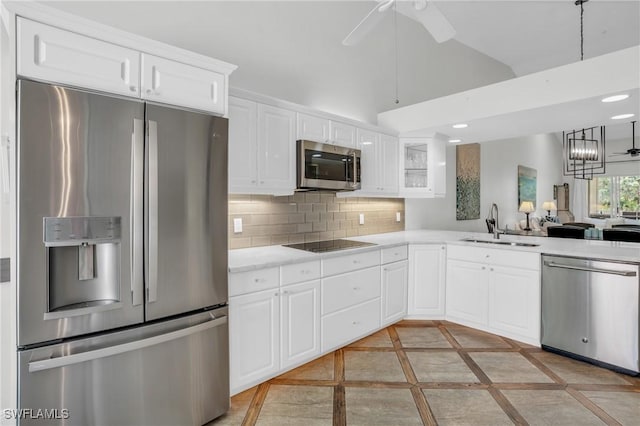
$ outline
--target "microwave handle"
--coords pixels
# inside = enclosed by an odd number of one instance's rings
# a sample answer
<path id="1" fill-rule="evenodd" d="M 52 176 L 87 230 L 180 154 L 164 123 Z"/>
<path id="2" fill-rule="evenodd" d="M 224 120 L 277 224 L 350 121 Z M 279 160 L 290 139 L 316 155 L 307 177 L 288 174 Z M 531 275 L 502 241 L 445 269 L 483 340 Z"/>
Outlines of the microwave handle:
<path id="1" fill-rule="evenodd" d="M 356 152 L 353 152 L 353 185 L 354 187 L 357 186 L 357 156 Z"/>

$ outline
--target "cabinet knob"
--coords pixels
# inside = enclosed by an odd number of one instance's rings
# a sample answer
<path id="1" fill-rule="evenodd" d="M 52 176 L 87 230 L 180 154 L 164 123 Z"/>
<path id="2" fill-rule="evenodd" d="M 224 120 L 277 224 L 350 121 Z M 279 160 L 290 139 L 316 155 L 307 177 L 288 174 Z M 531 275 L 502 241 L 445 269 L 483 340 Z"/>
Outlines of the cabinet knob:
<path id="1" fill-rule="evenodd" d="M 489 258 L 490 256 L 491 255 L 487 254 L 486 253 L 485 258 Z"/>
<path id="2" fill-rule="evenodd" d="M 273 294 L 275 295 L 273 296 L 279 296 L 279 293 L 277 292 Z"/>
<path id="3" fill-rule="evenodd" d="M 585 337 L 584 337 L 580 340 L 584 343 L 588 343 L 589 341 L 589 339 Z"/>
<path id="4" fill-rule="evenodd" d="M 490 271 L 494 271 L 494 269 L 492 268 L 490 268 Z"/>
<path id="5" fill-rule="evenodd" d="M 360 290 L 360 287 L 353 287 L 353 290 L 356 291 Z"/>
<path id="6" fill-rule="evenodd" d="M 484 266 L 483 265 L 481 269 L 484 270 L 487 268 Z"/>
<path id="7" fill-rule="evenodd" d="M 352 323 L 353 325 L 357 325 L 361 323 L 358 321 L 353 321 Z"/>
<path id="8" fill-rule="evenodd" d="M 132 86 L 129 87 L 130 91 L 132 92 L 136 92 L 137 90 L 137 86 L 132 85 Z"/>
<path id="9" fill-rule="evenodd" d="M 353 260 L 354 265 L 355 264 L 357 264 L 362 263 L 358 260 Z"/>
<path id="10" fill-rule="evenodd" d="M 150 89 L 146 89 L 146 93 L 148 94 L 152 94 L 153 92 L 154 91 Z"/>
<path id="11" fill-rule="evenodd" d="M 260 184 L 264 184 L 264 181 L 262 180 L 261 179 Z"/>
<path id="12" fill-rule="evenodd" d="M 251 183 L 254 184 L 256 183 L 256 180 L 251 180 Z"/>

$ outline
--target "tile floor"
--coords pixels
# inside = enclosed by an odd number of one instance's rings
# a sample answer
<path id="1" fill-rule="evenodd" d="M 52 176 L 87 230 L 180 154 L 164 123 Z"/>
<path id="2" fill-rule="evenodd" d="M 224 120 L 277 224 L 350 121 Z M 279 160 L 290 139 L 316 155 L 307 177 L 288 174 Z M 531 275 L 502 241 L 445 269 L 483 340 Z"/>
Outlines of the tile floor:
<path id="1" fill-rule="evenodd" d="M 230 411 L 211 425 L 441 425 L 500 425 L 507 424 L 556 425 L 640 425 L 640 379 L 615 373 L 595 366 L 546 352 L 541 349 L 444 321 L 403 321 L 233 397 Z"/>

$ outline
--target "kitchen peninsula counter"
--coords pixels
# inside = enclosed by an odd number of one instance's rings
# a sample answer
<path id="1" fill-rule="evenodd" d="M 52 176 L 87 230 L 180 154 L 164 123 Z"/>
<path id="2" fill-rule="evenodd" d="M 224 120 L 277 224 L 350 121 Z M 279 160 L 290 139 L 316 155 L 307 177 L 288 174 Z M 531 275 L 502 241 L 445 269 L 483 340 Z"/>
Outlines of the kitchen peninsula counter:
<path id="1" fill-rule="evenodd" d="M 407 244 L 439 244 L 476 246 L 488 248 L 510 250 L 558 255 L 566 255 L 599 259 L 611 261 L 640 262 L 640 243 L 536 237 L 511 235 L 501 235 L 500 240 L 493 240 L 492 234 L 471 232 L 428 230 L 413 230 L 344 238 L 351 240 L 373 243 L 377 245 L 322 253 L 313 253 L 279 245 L 229 250 L 229 271 L 233 273 L 253 270 L 313 260 L 323 259 Z M 462 239 L 471 239 L 491 241 L 518 242 L 539 245 L 534 247 L 505 245 L 469 242 Z"/>

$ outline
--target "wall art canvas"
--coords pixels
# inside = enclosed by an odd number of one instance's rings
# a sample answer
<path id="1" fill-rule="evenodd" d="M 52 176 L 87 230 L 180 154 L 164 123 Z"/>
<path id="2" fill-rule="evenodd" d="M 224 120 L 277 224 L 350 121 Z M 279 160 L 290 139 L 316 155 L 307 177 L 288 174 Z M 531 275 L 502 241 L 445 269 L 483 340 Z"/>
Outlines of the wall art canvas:
<path id="1" fill-rule="evenodd" d="M 537 173 L 536 169 L 531 168 L 519 165 L 518 168 L 518 202 L 517 206 L 519 207 L 523 201 L 531 201 L 536 208 L 537 184 Z"/>
<path id="2" fill-rule="evenodd" d="M 471 220 L 480 218 L 480 144 L 474 144 L 456 145 L 456 220 Z"/>

